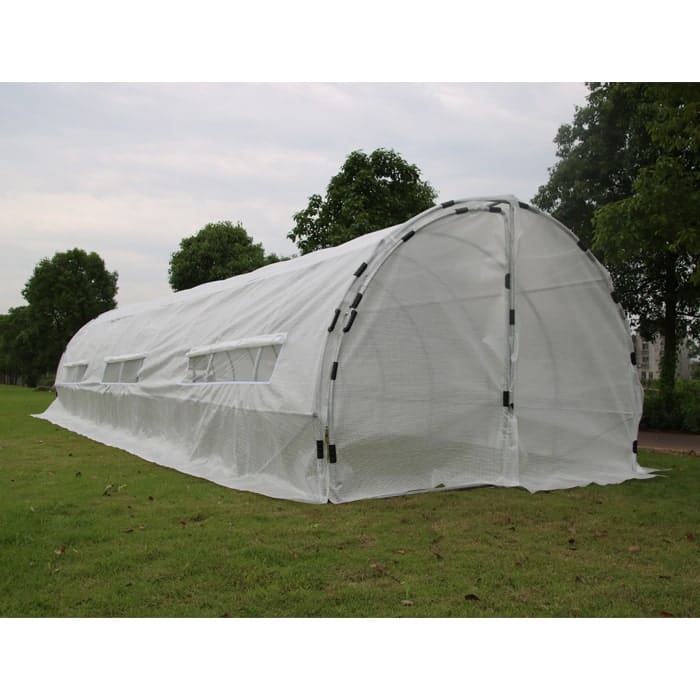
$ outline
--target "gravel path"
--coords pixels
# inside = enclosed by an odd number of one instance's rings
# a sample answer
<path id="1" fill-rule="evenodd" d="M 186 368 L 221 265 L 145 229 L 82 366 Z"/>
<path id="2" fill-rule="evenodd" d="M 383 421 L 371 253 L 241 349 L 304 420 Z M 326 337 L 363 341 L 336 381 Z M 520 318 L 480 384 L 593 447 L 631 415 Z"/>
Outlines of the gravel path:
<path id="1" fill-rule="evenodd" d="M 693 455 L 700 456 L 700 434 L 677 433 L 653 431 L 639 431 L 638 444 L 639 448 L 648 449 L 658 451 L 679 452 Z"/>

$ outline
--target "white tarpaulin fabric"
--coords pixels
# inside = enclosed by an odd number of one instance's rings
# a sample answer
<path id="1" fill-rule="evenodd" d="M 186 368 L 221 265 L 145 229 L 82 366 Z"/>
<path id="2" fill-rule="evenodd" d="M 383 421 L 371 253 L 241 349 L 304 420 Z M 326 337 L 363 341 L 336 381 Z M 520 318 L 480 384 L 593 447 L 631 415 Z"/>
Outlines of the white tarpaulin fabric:
<path id="1" fill-rule="evenodd" d="M 563 225 L 512 197 L 491 197 L 444 203 L 396 227 L 372 233 L 341 245 L 145 303 L 112 310 L 87 324 L 70 342 L 57 369 L 57 399 L 41 418 L 157 463 L 231 487 L 304 502 L 340 502 L 421 491 L 484 485 L 522 486 L 532 491 L 618 482 L 652 475 L 637 464 L 635 443 L 643 398 L 633 361 L 631 336 L 623 312 L 613 299 L 609 274 Z"/>

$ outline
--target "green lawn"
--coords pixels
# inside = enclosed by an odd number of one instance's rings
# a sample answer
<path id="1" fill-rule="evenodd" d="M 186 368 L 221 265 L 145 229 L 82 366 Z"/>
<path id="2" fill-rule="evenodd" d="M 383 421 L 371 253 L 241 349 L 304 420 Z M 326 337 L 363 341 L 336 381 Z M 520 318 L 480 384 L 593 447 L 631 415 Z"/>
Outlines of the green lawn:
<path id="1" fill-rule="evenodd" d="M 532 495 L 521 489 L 482 488 L 327 506 L 304 505 L 231 490 L 143 461 L 28 416 L 47 407 L 53 394 L 3 386 L 0 390 L 0 616 L 173 616 L 414 617 L 485 616 L 700 616 L 700 458 L 640 453 L 642 464 L 667 469 L 660 478 L 603 487 L 594 486 Z"/>

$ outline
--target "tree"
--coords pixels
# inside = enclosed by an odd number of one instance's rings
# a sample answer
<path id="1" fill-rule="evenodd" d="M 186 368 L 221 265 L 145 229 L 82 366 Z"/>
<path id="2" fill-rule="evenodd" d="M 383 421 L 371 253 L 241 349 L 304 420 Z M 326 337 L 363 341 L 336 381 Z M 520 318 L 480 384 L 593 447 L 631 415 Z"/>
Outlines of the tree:
<path id="1" fill-rule="evenodd" d="M 209 223 L 195 235 L 181 240 L 179 250 L 171 255 L 169 269 L 169 282 L 173 290 L 178 291 L 190 288 L 208 282 L 227 278 L 252 271 L 262 266 L 280 260 L 273 253 L 266 257 L 262 244 L 256 244 L 239 222 L 234 226 L 229 220 L 215 223 Z"/>
<path id="2" fill-rule="evenodd" d="M 35 341 L 27 350 L 33 356 L 33 361 L 40 372 L 53 372 L 68 341 L 83 325 L 103 312 L 115 308 L 118 272 L 107 272 L 103 259 L 96 253 L 76 248 L 54 255 L 51 259 L 43 258 L 36 266 L 22 293 L 29 305 L 26 311 L 21 311 L 26 332 L 34 337 Z M 17 308 L 14 313 L 21 313 Z"/>
<path id="3" fill-rule="evenodd" d="M 575 108 L 573 123 L 561 125 L 555 137 L 557 163 L 549 169 L 549 181 L 540 187 L 532 202 L 564 223 L 589 246 L 593 241 L 593 216 L 598 207 L 630 196 L 634 180 L 641 167 L 654 161 L 655 154 L 644 118 L 648 106 L 642 102 L 642 86 L 638 84 L 627 85 L 625 95 L 620 95 L 616 88 L 597 83 L 590 83 L 587 105 Z"/>
<path id="4" fill-rule="evenodd" d="M 45 370 L 40 364 L 40 360 L 36 351 L 43 343 L 43 339 L 31 315 L 29 306 L 10 308 L 7 314 L 0 316 L 0 375 L 3 383 L 23 383 L 30 386 L 36 386 L 38 379 Z"/>
<path id="5" fill-rule="evenodd" d="M 567 224 L 601 256 L 610 270 L 620 301 L 646 339 L 662 334 L 665 348 L 662 366 L 662 388 L 669 396 L 673 392 L 679 340 L 687 333 L 698 333 L 700 320 L 696 314 L 700 300 L 698 257 L 700 253 L 700 126 L 700 90 L 695 84 L 591 84 L 586 106 L 576 110 L 573 124 L 561 126 L 556 138 L 558 162 L 550 171 L 549 181 L 532 201 Z"/>
<path id="6" fill-rule="evenodd" d="M 270 253 L 265 256 L 264 264 L 266 265 L 289 260 L 297 256 L 280 256 L 274 253 Z"/>
<path id="7" fill-rule="evenodd" d="M 434 205 L 437 194 L 431 185 L 421 179 L 419 167 L 407 163 L 396 151 L 379 148 L 368 155 L 359 150 L 350 153 L 340 170 L 330 181 L 327 187 L 325 198 L 315 193 L 309 198 L 307 207 L 294 215 L 295 227 L 287 236 L 297 244 L 302 255 L 318 249 L 337 245 L 369 232 L 400 223 Z"/>

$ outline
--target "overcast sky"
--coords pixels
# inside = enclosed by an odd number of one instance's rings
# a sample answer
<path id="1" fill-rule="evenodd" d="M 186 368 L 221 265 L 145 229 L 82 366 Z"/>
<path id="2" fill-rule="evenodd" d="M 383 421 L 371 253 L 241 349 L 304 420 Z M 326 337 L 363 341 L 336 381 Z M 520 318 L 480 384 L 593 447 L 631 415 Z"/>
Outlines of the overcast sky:
<path id="1" fill-rule="evenodd" d="M 0 313 L 24 302 L 20 292 L 39 259 L 76 246 L 101 254 L 109 270 L 119 271 L 119 305 L 169 294 L 167 263 L 183 237 L 192 235 L 209 222 L 222 220 L 241 221 L 250 235 L 270 252 L 287 255 L 297 251 L 287 237 L 294 213 L 305 207 L 311 193 L 323 194 L 330 178 L 338 171 L 348 153 L 356 149 L 392 148 L 418 167 L 443 200 L 473 195 L 514 194 L 527 201 L 547 179 L 547 168 L 555 162 L 553 138 L 559 125 L 572 119 L 575 105 L 583 105 L 587 91 L 583 83 L 501 84 L 317 84 L 4 84 L 0 85 Z"/>

